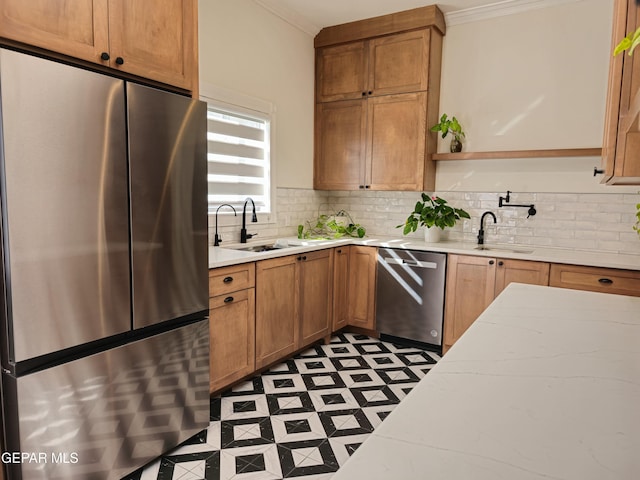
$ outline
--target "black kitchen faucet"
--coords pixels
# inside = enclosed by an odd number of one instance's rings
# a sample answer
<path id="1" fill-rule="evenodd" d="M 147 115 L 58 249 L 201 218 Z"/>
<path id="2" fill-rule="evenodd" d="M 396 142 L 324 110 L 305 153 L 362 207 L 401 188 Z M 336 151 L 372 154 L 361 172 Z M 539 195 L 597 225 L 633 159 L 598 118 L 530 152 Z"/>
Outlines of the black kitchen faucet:
<path id="1" fill-rule="evenodd" d="M 497 221 L 496 217 L 494 213 L 490 211 L 486 211 L 486 213 L 485 211 L 481 217 L 480 226 L 480 227 L 477 238 L 478 240 L 478 245 L 483 245 L 484 243 L 484 224 L 485 218 L 488 214 L 489 215 L 493 218 L 495 224 Z"/>

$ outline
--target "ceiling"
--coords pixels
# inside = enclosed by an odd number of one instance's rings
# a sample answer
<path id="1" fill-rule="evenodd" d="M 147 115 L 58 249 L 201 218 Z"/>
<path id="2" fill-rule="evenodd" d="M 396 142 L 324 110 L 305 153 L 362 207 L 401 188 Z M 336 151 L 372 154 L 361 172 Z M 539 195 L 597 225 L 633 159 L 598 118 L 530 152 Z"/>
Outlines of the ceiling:
<path id="1" fill-rule="evenodd" d="M 314 35 L 323 27 L 335 25 L 424 6 L 436 3 L 445 14 L 457 11 L 473 9 L 490 5 L 524 3 L 531 0 L 439 0 L 435 2 L 431 0 L 253 0 L 259 4 L 310 34 Z"/>

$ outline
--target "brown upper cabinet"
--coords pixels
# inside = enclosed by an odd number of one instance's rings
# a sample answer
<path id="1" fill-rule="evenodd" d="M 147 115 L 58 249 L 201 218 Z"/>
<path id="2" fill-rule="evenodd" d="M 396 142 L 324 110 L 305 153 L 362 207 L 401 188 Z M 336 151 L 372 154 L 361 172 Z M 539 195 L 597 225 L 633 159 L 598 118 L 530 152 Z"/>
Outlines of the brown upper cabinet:
<path id="1" fill-rule="evenodd" d="M 633 56 L 623 53 L 611 58 L 606 108 L 605 127 L 602 156 L 604 173 L 603 182 L 612 185 L 640 185 L 640 55 L 636 49 Z M 615 0 L 614 9 L 613 42 L 614 46 L 630 32 L 634 32 L 640 25 L 640 8 L 634 0 Z"/>
<path id="2" fill-rule="evenodd" d="M 197 55 L 197 0 L 154 0 L 152 8 L 146 3 L 126 0 L 3 0 L 0 10 L 0 38 L 47 50 L 190 91 L 197 95 L 198 70 Z"/>
<path id="3" fill-rule="evenodd" d="M 426 91 L 428 84 L 429 48 L 430 30 L 425 29 L 377 38 L 367 41 L 361 41 L 319 49 L 316 57 L 317 67 L 317 101 L 322 102 L 363 98 L 364 97 L 421 91 Z"/>
<path id="4" fill-rule="evenodd" d="M 430 158 L 436 147 L 436 134 L 429 131 L 429 125 L 437 123 L 440 91 L 440 72 L 444 18 L 436 5 L 322 29 L 316 38 L 316 98 L 314 184 L 315 189 L 342 190 L 368 189 L 375 190 L 421 191 L 434 189 L 435 167 Z"/>

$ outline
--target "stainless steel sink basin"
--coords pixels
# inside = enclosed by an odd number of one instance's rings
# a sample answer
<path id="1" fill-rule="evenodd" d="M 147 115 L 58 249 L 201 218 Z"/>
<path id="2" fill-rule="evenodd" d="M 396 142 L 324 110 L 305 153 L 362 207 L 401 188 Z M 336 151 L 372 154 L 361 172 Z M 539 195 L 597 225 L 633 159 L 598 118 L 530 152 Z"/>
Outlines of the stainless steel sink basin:
<path id="1" fill-rule="evenodd" d="M 283 246 L 272 244 L 255 244 L 251 245 L 241 244 L 242 245 L 225 246 L 221 247 L 224 248 L 231 249 L 240 251 L 257 252 L 263 252 L 275 250 L 280 250 L 289 248 L 295 245 L 281 245 Z"/>
<path id="2" fill-rule="evenodd" d="M 482 246 L 478 246 L 474 248 L 477 250 L 494 251 L 498 253 L 500 252 L 515 253 L 525 254 L 529 254 L 533 253 L 533 249 L 512 248 L 502 247 Z"/>

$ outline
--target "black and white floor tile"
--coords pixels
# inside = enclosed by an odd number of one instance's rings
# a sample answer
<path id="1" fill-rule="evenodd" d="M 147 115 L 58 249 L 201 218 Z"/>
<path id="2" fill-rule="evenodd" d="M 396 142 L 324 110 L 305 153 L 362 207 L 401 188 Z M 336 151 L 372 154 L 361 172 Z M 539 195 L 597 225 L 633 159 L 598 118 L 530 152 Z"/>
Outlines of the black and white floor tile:
<path id="1" fill-rule="evenodd" d="M 168 454 L 129 476 L 125 480 L 261 480 L 293 478 L 329 479 L 440 358 L 435 353 L 385 342 L 362 335 L 343 333 L 333 337 L 329 345 L 317 345 L 232 388 L 211 400 L 211 420 L 209 428 Z"/>

